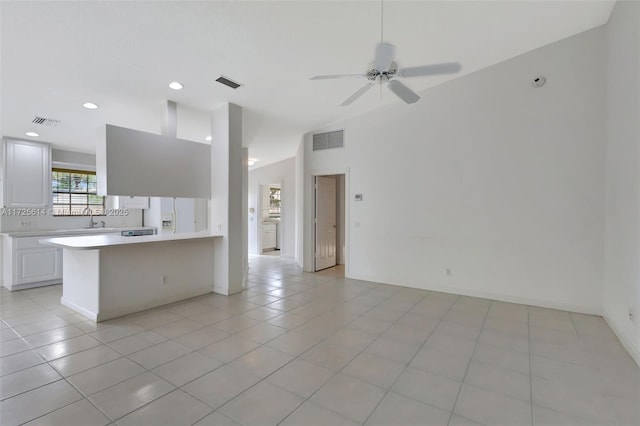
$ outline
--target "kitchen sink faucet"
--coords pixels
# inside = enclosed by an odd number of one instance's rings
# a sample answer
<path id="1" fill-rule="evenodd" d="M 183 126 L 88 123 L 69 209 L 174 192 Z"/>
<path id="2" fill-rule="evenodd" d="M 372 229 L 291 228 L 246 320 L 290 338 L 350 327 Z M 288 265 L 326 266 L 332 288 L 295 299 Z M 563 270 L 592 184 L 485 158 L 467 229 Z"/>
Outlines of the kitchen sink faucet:
<path id="1" fill-rule="evenodd" d="M 94 222 L 93 217 L 93 213 L 91 208 L 87 207 L 82 211 L 83 216 L 84 214 L 85 216 L 87 211 L 88 211 L 90 218 L 90 223 L 89 228 L 93 229 L 96 224 L 97 226 L 97 222 Z"/>

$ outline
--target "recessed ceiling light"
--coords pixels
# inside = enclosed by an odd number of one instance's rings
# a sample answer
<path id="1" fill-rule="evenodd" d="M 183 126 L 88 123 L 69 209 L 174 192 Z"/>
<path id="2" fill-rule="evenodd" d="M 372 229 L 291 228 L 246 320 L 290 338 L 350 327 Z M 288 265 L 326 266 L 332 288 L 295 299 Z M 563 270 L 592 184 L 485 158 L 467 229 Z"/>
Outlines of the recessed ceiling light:
<path id="1" fill-rule="evenodd" d="M 255 163 L 259 160 L 255 159 L 249 159 L 247 164 L 249 165 L 247 166 L 251 166 L 255 165 Z"/>
<path id="2" fill-rule="evenodd" d="M 183 86 L 181 83 L 177 82 L 174 81 L 169 84 L 169 87 L 174 90 L 180 90 L 184 87 Z"/>
<path id="3" fill-rule="evenodd" d="M 207 141 L 212 141 L 212 136 L 208 136 L 204 139 Z"/>
<path id="4" fill-rule="evenodd" d="M 35 132 L 29 131 L 30 132 L 26 132 L 25 135 L 31 137 L 37 137 L 41 136 L 39 134 Z"/>
<path id="5" fill-rule="evenodd" d="M 87 109 L 97 109 L 100 107 L 97 104 L 89 102 L 83 104 L 83 107 Z"/>

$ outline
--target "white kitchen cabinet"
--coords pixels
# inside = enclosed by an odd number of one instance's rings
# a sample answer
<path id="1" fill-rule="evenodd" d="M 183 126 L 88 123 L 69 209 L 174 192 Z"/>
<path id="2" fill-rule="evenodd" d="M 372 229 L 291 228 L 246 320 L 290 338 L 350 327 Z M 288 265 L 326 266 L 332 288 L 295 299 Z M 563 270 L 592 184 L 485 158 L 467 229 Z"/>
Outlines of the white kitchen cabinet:
<path id="1" fill-rule="evenodd" d="M 120 196 L 116 198 L 116 202 L 115 209 L 149 209 L 149 197 L 131 196 Z"/>
<path id="2" fill-rule="evenodd" d="M 36 142 L 11 139 L 5 139 L 4 148 L 4 206 L 11 208 L 46 208 L 51 205 L 51 148 L 49 144 Z"/>
<path id="3" fill-rule="evenodd" d="M 61 280 L 62 276 L 61 259 L 61 250 L 43 247 L 36 249 L 16 250 L 17 274 L 16 283 L 21 284 L 53 280 Z"/>
<path id="4" fill-rule="evenodd" d="M 262 249 L 264 250 L 275 249 L 276 245 L 277 231 L 275 223 L 266 223 L 262 225 Z"/>
<path id="5" fill-rule="evenodd" d="M 39 236 L 35 237 L 16 238 L 4 236 L 3 241 L 3 279 L 5 287 L 13 290 L 43 285 L 56 284 L 62 282 L 62 249 L 41 245 L 38 241 L 44 237 Z"/>

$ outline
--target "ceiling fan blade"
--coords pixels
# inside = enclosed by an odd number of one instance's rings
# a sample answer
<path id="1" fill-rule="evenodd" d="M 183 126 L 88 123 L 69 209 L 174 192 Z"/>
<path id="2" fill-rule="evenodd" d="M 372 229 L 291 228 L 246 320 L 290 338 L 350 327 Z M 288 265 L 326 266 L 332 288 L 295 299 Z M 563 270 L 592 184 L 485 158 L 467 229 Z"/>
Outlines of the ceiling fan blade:
<path id="1" fill-rule="evenodd" d="M 347 106 L 351 104 L 360 97 L 366 92 L 374 86 L 374 82 L 369 82 L 364 86 L 357 91 L 342 103 L 341 106 Z"/>
<path id="2" fill-rule="evenodd" d="M 383 72 L 388 70 L 395 56 L 395 46 L 388 43 L 380 43 L 376 46 L 374 63 L 377 70 Z"/>
<path id="3" fill-rule="evenodd" d="M 331 79 L 352 78 L 365 78 L 368 76 L 365 74 L 344 74 L 342 75 L 322 75 L 314 76 L 309 79 L 314 80 L 320 80 Z"/>
<path id="4" fill-rule="evenodd" d="M 408 104 L 416 103 L 420 98 L 417 94 L 410 89 L 398 80 L 391 80 L 388 84 L 388 88 L 395 94 Z"/>
<path id="5" fill-rule="evenodd" d="M 445 63 L 428 65 L 412 67 L 403 68 L 398 71 L 398 76 L 403 77 L 430 76 L 432 75 L 449 74 L 458 73 L 461 69 L 461 65 L 456 62 L 451 62 L 449 63 Z"/>

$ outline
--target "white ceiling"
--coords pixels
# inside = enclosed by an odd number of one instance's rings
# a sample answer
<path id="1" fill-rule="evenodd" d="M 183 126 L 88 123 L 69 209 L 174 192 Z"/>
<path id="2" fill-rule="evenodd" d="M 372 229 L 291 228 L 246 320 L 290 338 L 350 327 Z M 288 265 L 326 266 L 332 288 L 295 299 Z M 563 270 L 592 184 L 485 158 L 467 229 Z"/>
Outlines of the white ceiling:
<path id="1" fill-rule="evenodd" d="M 349 108 L 338 105 L 362 85 L 361 80 L 309 81 L 314 74 L 364 73 L 380 38 L 380 1 L 287 1 L 283 2 L 95 1 L 4 1 L 0 3 L 1 25 L 0 130 L 3 135 L 24 137 L 24 132 L 34 130 L 42 134 L 39 139 L 72 150 L 95 153 L 95 136 L 100 124 L 107 123 L 160 133 L 161 108 L 167 98 L 179 103 L 178 137 L 202 142 L 209 133 L 209 111 L 224 100 L 244 106 L 244 139 L 251 156 L 260 160 L 256 167 L 294 155 L 302 134 L 332 122 L 399 100 L 388 91 L 371 90 Z M 615 1 L 523 1 L 448 1 L 385 1 L 384 6 L 384 40 L 397 45 L 397 62 L 400 67 L 459 60 L 463 75 L 605 23 Z M 419 92 L 456 76 L 405 79 L 410 88 Z M 30 124 L 35 115 L 62 120 L 58 127 L 46 128 Z M 244 84 L 236 92 L 213 81 L 221 74 Z M 183 91 L 173 91 L 166 86 L 173 80 L 184 83 Z M 80 106 L 89 100 L 100 105 L 100 110 L 90 111 Z M 532 76 L 544 70 L 531 70 Z"/>

